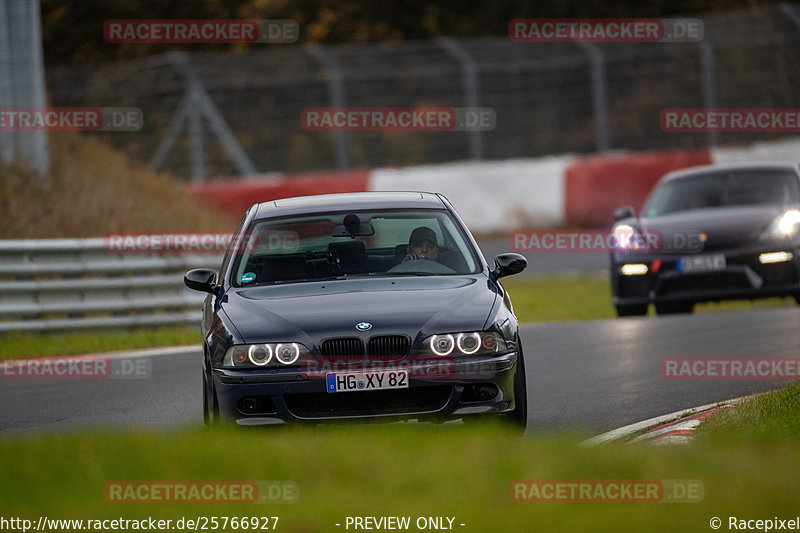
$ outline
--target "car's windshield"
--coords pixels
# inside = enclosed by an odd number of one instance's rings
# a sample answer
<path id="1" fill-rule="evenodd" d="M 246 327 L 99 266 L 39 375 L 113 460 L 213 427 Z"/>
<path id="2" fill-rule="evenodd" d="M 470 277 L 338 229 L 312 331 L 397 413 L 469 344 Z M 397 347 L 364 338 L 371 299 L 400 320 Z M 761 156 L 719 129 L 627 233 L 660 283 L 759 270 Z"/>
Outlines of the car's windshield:
<path id="1" fill-rule="evenodd" d="M 478 272 L 478 262 L 470 244 L 448 212 L 440 210 L 381 210 L 326 214 L 315 214 L 255 221 L 245 233 L 232 268 L 231 282 L 235 286 L 373 276 L 400 276 L 464 274 Z"/>
<path id="2" fill-rule="evenodd" d="M 643 216 L 651 217 L 689 210 L 731 206 L 766 205 L 782 205 L 799 202 L 800 194 L 797 177 L 792 173 L 787 171 L 766 169 L 756 170 L 718 172 L 670 180 L 657 187 L 653 192 L 642 210 Z"/>

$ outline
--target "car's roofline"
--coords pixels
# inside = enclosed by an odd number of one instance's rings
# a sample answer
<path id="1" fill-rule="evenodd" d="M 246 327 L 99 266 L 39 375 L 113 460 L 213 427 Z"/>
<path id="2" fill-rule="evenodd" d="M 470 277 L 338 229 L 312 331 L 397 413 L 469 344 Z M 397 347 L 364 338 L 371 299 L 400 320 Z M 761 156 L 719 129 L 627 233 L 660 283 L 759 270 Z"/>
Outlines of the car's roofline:
<path id="1" fill-rule="evenodd" d="M 415 191 L 385 191 L 383 192 L 368 192 L 340 193 L 284 198 L 261 203 L 256 206 L 255 219 L 259 219 L 326 212 L 339 212 L 351 210 L 393 209 L 412 209 L 416 208 L 431 209 L 447 209 L 447 205 L 438 193 Z"/>
<path id="2" fill-rule="evenodd" d="M 660 183 L 693 176 L 736 170 L 757 170 L 761 169 L 776 170 L 790 170 L 800 177 L 800 167 L 797 162 L 781 161 L 765 161 L 742 163 L 714 164 L 691 167 L 670 172 L 663 176 L 659 181 Z"/>

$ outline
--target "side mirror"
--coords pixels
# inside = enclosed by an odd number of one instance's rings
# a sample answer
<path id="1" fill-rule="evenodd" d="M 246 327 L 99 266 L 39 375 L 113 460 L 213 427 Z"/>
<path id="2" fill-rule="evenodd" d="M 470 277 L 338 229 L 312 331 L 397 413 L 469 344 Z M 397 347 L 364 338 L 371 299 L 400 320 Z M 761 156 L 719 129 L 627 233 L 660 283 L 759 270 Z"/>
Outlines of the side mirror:
<path id="1" fill-rule="evenodd" d="M 636 216 L 635 211 L 635 207 L 629 205 L 617 208 L 614 212 L 614 222 L 624 219 L 628 218 L 632 218 Z"/>
<path id="2" fill-rule="evenodd" d="M 216 283 L 216 272 L 209 269 L 193 269 L 186 273 L 184 277 L 184 283 L 188 288 L 199 291 L 214 294 L 216 293 L 219 287 Z"/>
<path id="3" fill-rule="evenodd" d="M 495 268 L 489 275 L 495 280 L 505 276 L 516 274 L 522 272 L 527 266 L 527 259 L 519 253 L 503 253 L 494 258 Z"/>

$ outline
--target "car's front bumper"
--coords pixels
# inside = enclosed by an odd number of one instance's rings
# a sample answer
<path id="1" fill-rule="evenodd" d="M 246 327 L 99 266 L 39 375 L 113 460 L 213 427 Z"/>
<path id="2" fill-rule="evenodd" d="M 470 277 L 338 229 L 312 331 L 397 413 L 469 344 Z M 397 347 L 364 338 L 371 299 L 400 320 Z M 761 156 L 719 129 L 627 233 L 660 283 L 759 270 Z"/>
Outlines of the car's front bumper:
<path id="1" fill-rule="evenodd" d="M 261 425 L 303 422 L 319 423 L 338 420 L 359 419 L 422 419 L 445 420 L 486 413 L 506 412 L 514 408 L 513 384 L 518 354 L 512 352 L 501 355 L 451 358 L 444 362 L 432 360 L 416 361 L 410 358 L 386 364 L 378 369 L 407 369 L 409 373 L 409 388 L 401 389 L 329 393 L 326 389 L 325 370 L 318 367 L 312 370 L 301 367 L 267 370 L 255 369 L 237 370 L 217 368 L 213 370 L 214 387 L 222 420 L 233 420 L 240 425 Z M 478 393 L 482 386 L 484 391 L 496 391 L 492 397 L 483 400 Z M 360 369 L 334 370 L 339 372 L 364 371 Z"/>
<path id="2" fill-rule="evenodd" d="M 698 302 L 737 299 L 754 299 L 775 296 L 789 296 L 800 295 L 800 248 L 774 250 L 754 247 L 715 250 L 703 252 L 709 254 L 724 254 L 726 261 L 725 270 L 703 273 L 682 273 L 677 270 L 677 254 L 634 254 L 616 253 L 612 255 L 611 274 L 613 301 L 615 305 L 634 305 L 651 303 Z M 763 253 L 772 251 L 790 251 L 793 256 L 791 260 L 764 264 L 759 261 L 759 256 Z M 624 264 L 647 264 L 648 273 L 640 275 L 622 275 L 621 270 Z M 653 272 L 653 265 L 660 261 L 659 268 Z"/>

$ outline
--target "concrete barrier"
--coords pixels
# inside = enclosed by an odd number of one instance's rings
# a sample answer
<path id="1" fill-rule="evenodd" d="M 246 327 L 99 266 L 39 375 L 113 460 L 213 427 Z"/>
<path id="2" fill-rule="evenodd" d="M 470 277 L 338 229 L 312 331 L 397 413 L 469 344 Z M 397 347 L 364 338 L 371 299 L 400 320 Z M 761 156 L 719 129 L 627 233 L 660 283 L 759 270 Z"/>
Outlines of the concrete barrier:
<path id="1" fill-rule="evenodd" d="M 800 138 L 791 138 L 738 147 L 650 152 L 623 152 L 584 157 L 568 155 L 499 161 L 470 161 L 396 169 L 392 168 L 304 174 L 292 176 L 269 176 L 238 181 L 220 180 L 191 185 L 189 191 L 203 202 L 226 211 L 238 220 L 252 203 L 288 197 L 323 193 L 402 190 L 419 190 L 443 193 L 450 199 L 473 231 L 490 233 L 522 228 L 562 226 L 577 227 L 607 227 L 612 221 L 614 209 L 622 205 L 632 205 L 639 209 L 654 184 L 665 173 L 687 167 L 709 164 L 766 160 L 800 161 Z"/>

